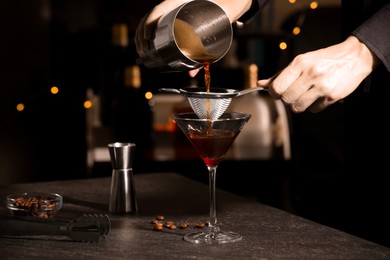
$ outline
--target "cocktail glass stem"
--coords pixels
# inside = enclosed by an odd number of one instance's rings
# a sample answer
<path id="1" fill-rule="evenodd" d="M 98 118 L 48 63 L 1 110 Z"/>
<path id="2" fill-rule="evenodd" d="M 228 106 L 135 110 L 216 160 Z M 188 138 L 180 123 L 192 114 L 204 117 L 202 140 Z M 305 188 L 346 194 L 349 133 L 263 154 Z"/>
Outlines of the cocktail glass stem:
<path id="1" fill-rule="evenodd" d="M 210 216 L 210 221 L 209 226 L 212 232 L 217 226 L 216 206 L 216 174 L 217 166 L 209 167 L 208 165 L 209 177 L 209 196 Z"/>
<path id="2" fill-rule="evenodd" d="M 216 178 L 217 166 L 207 166 L 209 173 L 209 198 L 210 214 L 210 218 L 208 227 L 208 231 L 188 234 L 184 238 L 186 241 L 198 244 L 206 243 L 207 244 L 222 244 L 229 243 L 241 240 L 242 236 L 234 232 L 228 231 L 221 231 L 217 223 L 216 206 Z"/>

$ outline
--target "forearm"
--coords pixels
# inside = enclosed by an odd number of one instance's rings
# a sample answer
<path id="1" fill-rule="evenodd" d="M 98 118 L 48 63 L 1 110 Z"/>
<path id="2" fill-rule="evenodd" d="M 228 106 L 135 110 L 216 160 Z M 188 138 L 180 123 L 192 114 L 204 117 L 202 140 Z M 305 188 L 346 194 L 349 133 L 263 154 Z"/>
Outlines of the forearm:
<path id="1" fill-rule="evenodd" d="M 352 33 L 352 35 L 358 38 L 364 45 L 368 47 L 377 60 L 378 63 L 382 62 L 390 73 L 390 28 L 389 24 L 390 18 L 390 4 L 387 4 L 374 15 L 355 30 Z"/>

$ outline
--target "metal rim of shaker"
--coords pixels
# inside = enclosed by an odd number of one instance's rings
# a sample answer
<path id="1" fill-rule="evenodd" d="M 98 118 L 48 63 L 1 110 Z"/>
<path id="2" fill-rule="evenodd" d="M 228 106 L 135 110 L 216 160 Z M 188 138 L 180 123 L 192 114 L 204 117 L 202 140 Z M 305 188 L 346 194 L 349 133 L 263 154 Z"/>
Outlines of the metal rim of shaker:
<path id="1" fill-rule="evenodd" d="M 217 59 L 212 62 L 213 63 L 214 63 L 222 59 L 228 52 L 229 51 L 232 44 L 233 38 L 233 28 L 227 15 L 225 10 L 218 4 L 214 2 L 207 0 L 196 0 L 198 1 L 197 2 L 202 1 L 210 3 L 218 7 L 225 13 L 226 17 L 229 21 L 230 27 L 229 25 L 230 31 L 230 35 L 231 35 L 229 43 L 227 48 L 225 52 Z M 184 57 L 193 62 L 200 65 L 199 66 L 198 68 L 203 66 L 203 64 L 196 60 L 192 59 L 183 53 L 177 43 L 176 38 L 173 38 L 174 42 L 177 48 Z M 193 4 L 193 3 L 197 1 L 194 0 L 193 0 L 183 4 L 177 8 L 177 12 L 175 14 L 175 20 L 177 16 L 182 9 L 189 4 Z M 174 32 L 172 32 L 172 35 L 174 35 Z M 174 30 L 174 27 L 171 29 Z M 196 67 L 193 68 L 196 69 Z"/>

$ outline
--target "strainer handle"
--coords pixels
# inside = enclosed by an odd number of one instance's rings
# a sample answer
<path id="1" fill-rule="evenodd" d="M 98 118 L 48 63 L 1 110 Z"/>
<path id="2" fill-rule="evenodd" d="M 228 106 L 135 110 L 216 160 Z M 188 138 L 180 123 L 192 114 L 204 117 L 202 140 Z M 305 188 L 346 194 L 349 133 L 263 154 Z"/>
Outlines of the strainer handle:
<path id="1" fill-rule="evenodd" d="M 175 93 L 180 94 L 180 90 L 172 88 L 160 88 L 159 90 L 160 92 L 164 92 Z"/>
<path id="2" fill-rule="evenodd" d="M 268 90 L 262 87 L 253 87 L 255 88 L 251 88 L 240 91 L 237 93 L 236 97 L 250 93 L 256 91 L 262 91 L 262 90 L 266 91 Z"/>

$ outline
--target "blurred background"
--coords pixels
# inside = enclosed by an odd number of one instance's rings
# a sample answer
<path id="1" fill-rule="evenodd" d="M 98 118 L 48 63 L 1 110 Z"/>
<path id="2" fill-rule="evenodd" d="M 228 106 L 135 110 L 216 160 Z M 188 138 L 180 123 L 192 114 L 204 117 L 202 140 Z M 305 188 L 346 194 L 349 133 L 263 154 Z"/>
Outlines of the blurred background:
<path id="1" fill-rule="evenodd" d="M 185 99 L 176 95 L 163 95 L 157 90 L 162 87 L 177 88 L 202 85 L 202 72 L 193 80 L 184 73 L 162 73 L 148 70 L 136 63 L 137 57 L 133 40 L 136 27 L 141 17 L 160 1 L 102 0 L 40 0 L 26 1 L 0 1 L 1 34 L 0 54 L 0 185 L 31 181 L 44 181 L 111 176 L 111 170 L 107 149 L 108 142 L 129 141 L 137 143 L 134 170 L 136 174 L 158 171 L 174 171 L 204 182 L 208 181 L 206 169 L 189 144 L 168 118 L 171 113 L 190 109 Z M 248 125 L 237 143 L 219 167 L 218 186 L 222 188 L 333 226 L 340 226 L 335 217 L 326 213 L 338 208 L 337 190 L 343 163 L 343 104 L 335 104 L 319 114 L 304 113 L 292 115 L 286 108 L 263 93 L 248 96 L 251 102 L 238 100 L 232 106 L 253 114 L 261 123 Z M 222 60 L 211 66 L 211 86 L 239 89 L 250 87 L 250 65 L 255 65 L 257 78 L 270 77 L 289 63 L 297 54 L 327 46 L 341 40 L 340 0 L 274 0 L 246 26 L 236 26 L 232 48 Z M 254 141 L 249 144 L 245 139 Z"/>

